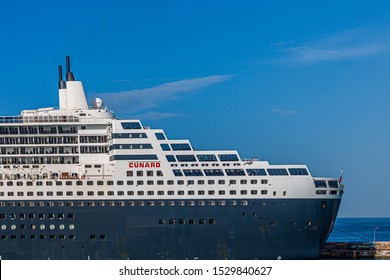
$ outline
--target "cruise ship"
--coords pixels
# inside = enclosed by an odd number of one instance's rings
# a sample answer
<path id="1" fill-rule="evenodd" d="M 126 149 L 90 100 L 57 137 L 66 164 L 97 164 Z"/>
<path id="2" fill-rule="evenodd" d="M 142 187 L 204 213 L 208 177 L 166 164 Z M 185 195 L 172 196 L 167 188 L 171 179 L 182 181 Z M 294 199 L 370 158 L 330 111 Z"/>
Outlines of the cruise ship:
<path id="1" fill-rule="evenodd" d="M 0 117 L 0 259 L 54 259 L 63 260 L 90 259 L 94 260 L 111 259 L 207 259 L 316 259 L 332 230 L 345 189 L 338 178 L 313 177 L 306 165 L 277 165 L 255 158 L 243 159 L 236 150 L 195 150 L 189 140 L 171 140 L 163 130 L 144 126 L 139 119 L 117 119 L 100 98 L 95 98 L 88 104 L 82 82 L 75 79 L 67 56 L 65 80 L 59 65 L 59 107 L 24 110 L 17 116 Z"/>

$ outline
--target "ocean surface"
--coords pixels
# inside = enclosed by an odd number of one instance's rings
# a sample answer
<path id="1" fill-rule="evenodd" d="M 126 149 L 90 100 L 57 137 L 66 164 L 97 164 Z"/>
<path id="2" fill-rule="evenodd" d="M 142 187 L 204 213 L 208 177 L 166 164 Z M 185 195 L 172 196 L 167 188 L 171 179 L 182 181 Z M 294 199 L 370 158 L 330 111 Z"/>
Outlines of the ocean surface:
<path id="1" fill-rule="evenodd" d="M 326 242 L 364 242 L 383 241 L 390 241 L 390 218 L 337 218 L 332 233 Z"/>

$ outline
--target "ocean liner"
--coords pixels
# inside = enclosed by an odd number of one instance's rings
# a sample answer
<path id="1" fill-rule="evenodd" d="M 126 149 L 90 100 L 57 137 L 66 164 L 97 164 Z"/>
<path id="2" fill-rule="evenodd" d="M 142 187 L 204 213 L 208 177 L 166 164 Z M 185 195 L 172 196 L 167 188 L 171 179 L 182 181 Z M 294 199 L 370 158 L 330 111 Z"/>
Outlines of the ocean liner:
<path id="1" fill-rule="evenodd" d="M 196 151 L 188 140 L 170 140 L 162 129 L 154 129 L 144 125 L 137 119 L 117 119 L 98 97 L 88 104 L 82 83 L 74 79 L 68 56 L 66 62 L 66 80 L 62 79 L 62 69 L 59 65 L 59 107 L 22 111 L 19 116 L 0 117 L 0 259 L 298 259 L 316 259 L 333 227 L 342 197 L 343 187 L 337 178 L 312 177 L 306 165 L 274 165 L 256 158 L 244 159 L 234 150 Z"/>

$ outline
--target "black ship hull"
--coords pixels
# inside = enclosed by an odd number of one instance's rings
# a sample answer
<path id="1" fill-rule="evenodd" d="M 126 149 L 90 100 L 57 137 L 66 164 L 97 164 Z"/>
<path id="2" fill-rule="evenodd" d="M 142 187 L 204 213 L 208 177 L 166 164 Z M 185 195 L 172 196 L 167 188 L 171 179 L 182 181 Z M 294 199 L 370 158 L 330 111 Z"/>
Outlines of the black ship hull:
<path id="1" fill-rule="evenodd" d="M 8 201 L 0 208 L 1 220 L 0 258 L 5 259 L 178 259 L 318 259 L 320 249 L 326 241 L 333 227 L 341 200 L 336 199 L 238 199 L 236 200 L 159 200 L 129 201 L 125 200 L 93 201 Z"/>

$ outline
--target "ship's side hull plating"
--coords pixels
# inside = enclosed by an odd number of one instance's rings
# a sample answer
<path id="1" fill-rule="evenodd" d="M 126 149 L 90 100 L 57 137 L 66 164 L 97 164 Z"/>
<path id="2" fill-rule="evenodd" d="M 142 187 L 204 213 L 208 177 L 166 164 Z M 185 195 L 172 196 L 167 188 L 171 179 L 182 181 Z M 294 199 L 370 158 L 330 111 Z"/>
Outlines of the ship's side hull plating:
<path id="1" fill-rule="evenodd" d="M 177 200 L 145 201 L 84 201 L 62 202 L 63 206 L 59 207 L 56 201 L 43 201 L 30 204 L 27 200 L 22 203 L 17 201 L 7 202 L 5 207 L 1 208 L 1 228 L 0 255 L 2 259 L 190 259 L 314 259 L 318 257 L 320 247 L 325 243 L 333 227 L 341 199 L 238 199 L 236 200 L 201 200 L 183 201 Z"/>

